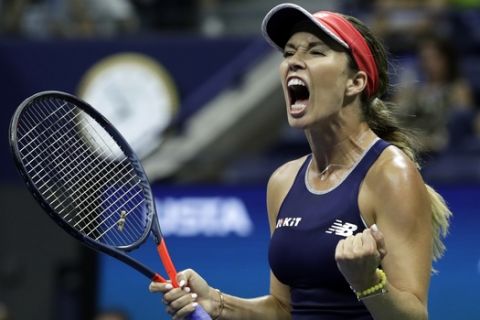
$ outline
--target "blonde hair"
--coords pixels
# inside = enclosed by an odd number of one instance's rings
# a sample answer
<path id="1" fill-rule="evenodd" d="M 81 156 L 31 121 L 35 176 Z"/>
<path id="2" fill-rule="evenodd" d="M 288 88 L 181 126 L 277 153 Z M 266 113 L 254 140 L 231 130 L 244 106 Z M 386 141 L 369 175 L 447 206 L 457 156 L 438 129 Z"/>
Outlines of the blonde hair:
<path id="1" fill-rule="evenodd" d="M 407 130 L 401 126 L 394 113 L 395 105 L 390 103 L 386 103 L 379 98 L 387 92 L 389 84 L 387 54 L 382 44 L 375 37 L 365 25 L 357 19 L 349 16 L 344 17 L 351 22 L 363 36 L 367 42 L 374 57 L 378 69 L 379 85 L 378 89 L 374 96 L 369 98 L 364 94 L 362 97 L 362 109 L 363 115 L 369 126 L 379 137 L 401 149 L 416 165 L 420 170 L 420 165 L 417 158 L 418 143 L 416 142 L 412 131 Z M 449 227 L 449 223 L 452 213 L 447 206 L 445 201 L 442 196 L 435 191 L 432 187 L 426 184 L 431 204 L 433 235 L 433 260 L 436 261 L 443 255 L 446 249 L 443 240 L 447 235 Z M 355 70 L 359 70 L 351 56 L 350 59 L 350 67 Z"/>

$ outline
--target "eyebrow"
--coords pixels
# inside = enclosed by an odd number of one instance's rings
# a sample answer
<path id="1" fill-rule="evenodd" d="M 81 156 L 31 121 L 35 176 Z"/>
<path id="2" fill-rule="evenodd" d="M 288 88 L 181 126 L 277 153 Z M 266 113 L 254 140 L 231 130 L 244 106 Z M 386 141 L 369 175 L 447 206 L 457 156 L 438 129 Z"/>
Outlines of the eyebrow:
<path id="1" fill-rule="evenodd" d="M 320 41 L 315 41 L 313 42 L 309 42 L 307 47 L 307 51 L 308 50 L 312 48 L 318 46 L 328 47 L 324 42 Z M 294 43 L 289 42 L 285 45 L 285 49 L 286 48 L 296 49 L 298 47 L 293 44 Z"/>

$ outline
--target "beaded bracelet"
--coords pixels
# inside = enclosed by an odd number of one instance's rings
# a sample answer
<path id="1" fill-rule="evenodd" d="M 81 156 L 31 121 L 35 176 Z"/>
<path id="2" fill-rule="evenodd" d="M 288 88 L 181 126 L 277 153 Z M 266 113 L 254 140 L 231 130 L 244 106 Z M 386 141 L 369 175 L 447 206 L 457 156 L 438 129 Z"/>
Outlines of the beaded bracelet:
<path id="1" fill-rule="evenodd" d="M 387 288 L 386 287 L 387 279 L 386 275 L 384 271 L 378 268 L 377 267 L 376 272 L 377 276 L 380 278 L 380 282 L 377 284 L 367 289 L 358 292 L 354 290 L 355 293 L 359 301 L 364 299 L 365 298 L 371 297 L 380 294 L 384 294 L 388 292 Z"/>
<path id="2" fill-rule="evenodd" d="M 220 298 L 220 302 L 219 311 L 218 315 L 214 318 L 211 320 L 216 320 L 220 319 L 221 316 L 224 308 L 224 298 L 223 294 L 219 289 L 215 289 L 216 292 L 218 292 Z"/>

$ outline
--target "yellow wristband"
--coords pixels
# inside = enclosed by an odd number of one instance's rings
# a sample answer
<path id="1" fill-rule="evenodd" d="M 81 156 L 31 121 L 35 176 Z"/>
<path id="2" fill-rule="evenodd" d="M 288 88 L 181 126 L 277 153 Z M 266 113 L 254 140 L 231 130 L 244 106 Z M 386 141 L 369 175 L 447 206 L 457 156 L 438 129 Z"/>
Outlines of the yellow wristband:
<path id="1" fill-rule="evenodd" d="M 362 291 L 356 292 L 358 291 L 354 291 L 359 301 L 364 299 L 365 298 L 380 294 L 384 294 L 388 292 L 387 288 L 386 290 L 387 279 L 386 275 L 384 271 L 378 268 L 377 267 L 376 272 L 377 276 L 379 277 L 380 281 L 379 283 L 369 288 Z"/>

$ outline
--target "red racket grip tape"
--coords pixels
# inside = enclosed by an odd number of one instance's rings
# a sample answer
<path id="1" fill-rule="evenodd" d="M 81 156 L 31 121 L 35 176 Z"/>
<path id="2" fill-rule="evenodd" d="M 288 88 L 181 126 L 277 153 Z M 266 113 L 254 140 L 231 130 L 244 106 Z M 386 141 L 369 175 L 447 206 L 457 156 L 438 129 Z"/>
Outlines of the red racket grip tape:
<path id="1" fill-rule="evenodd" d="M 173 286 L 177 288 L 179 287 L 179 285 L 176 279 L 176 277 L 177 273 L 169 254 L 164 240 L 163 237 L 160 242 L 157 246 L 157 250 L 159 254 L 166 271 L 171 281 Z"/>
<path id="2" fill-rule="evenodd" d="M 157 250 L 168 275 L 174 287 L 178 288 L 179 286 L 177 282 L 176 277 L 177 273 L 169 254 L 165 243 L 162 238 L 160 242 L 157 246 Z M 192 313 L 185 318 L 188 320 L 211 320 L 211 318 L 207 312 L 199 305 L 195 309 L 193 313 Z M 157 279 L 161 282 L 165 282 L 164 278 L 157 274 L 156 273 L 153 280 Z"/>
<path id="3" fill-rule="evenodd" d="M 160 275 L 156 273 L 152 279 L 152 281 L 156 282 L 165 283 L 168 281 Z"/>

